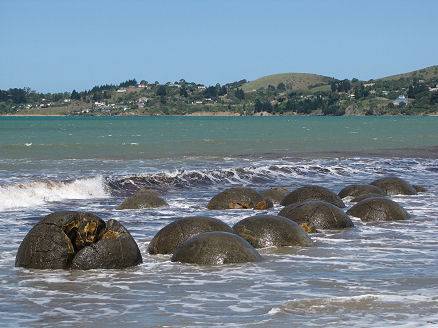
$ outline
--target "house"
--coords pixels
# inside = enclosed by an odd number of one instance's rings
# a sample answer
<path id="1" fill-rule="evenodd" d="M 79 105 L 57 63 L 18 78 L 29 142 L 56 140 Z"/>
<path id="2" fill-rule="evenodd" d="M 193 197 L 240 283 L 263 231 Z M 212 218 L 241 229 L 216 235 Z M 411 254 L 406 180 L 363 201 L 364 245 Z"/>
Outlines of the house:
<path id="1" fill-rule="evenodd" d="M 205 90 L 207 88 L 203 85 L 200 85 L 196 87 L 201 90 Z"/>
<path id="2" fill-rule="evenodd" d="M 391 103 L 393 103 L 393 104 L 398 106 L 398 105 L 402 104 L 402 103 L 406 105 L 407 103 L 408 105 L 408 100 L 406 99 L 404 95 L 399 95 L 399 97 Z"/>
<path id="3" fill-rule="evenodd" d="M 146 88 L 146 85 L 144 84 L 138 84 L 137 87 L 140 88 Z"/>
<path id="4" fill-rule="evenodd" d="M 384 90 L 383 89 L 382 94 L 386 96 L 387 94 L 388 96 L 389 92 Z"/>
<path id="5" fill-rule="evenodd" d="M 118 93 L 122 93 L 126 92 L 126 89 L 118 89 L 117 91 Z"/>

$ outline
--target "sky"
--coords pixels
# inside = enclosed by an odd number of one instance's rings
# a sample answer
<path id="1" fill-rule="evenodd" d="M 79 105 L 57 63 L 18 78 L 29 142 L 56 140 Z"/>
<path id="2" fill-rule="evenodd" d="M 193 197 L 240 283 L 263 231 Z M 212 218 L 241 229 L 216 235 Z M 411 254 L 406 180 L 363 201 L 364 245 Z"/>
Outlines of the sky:
<path id="1" fill-rule="evenodd" d="M 0 0 L 0 89 L 28 87 L 39 92 L 66 92 L 88 90 L 97 85 L 116 84 L 133 78 L 150 82 L 166 83 L 182 79 L 207 85 L 223 84 L 243 79 L 252 80 L 275 73 L 314 73 L 342 79 L 356 78 L 366 80 L 407 72 L 438 64 L 438 1 L 434 0 L 324 0 L 265 0 L 187 0 L 183 1 L 97 0 Z"/>

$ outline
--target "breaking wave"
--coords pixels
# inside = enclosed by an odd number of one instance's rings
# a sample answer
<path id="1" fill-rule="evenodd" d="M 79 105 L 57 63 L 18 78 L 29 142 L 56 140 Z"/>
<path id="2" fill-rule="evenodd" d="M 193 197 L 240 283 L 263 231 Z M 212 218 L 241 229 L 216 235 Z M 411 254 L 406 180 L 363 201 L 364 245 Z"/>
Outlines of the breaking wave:
<path id="1" fill-rule="evenodd" d="M 108 189 L 105 180 L 101 175 L 96 177 L 75 179 L 76 180 L 60 181 L 47 180 L 39 181 L 32 181 L 23 183 L 0 186 L 0 211 L 26 207 L 30 207 L 44 204 L 53 201 L 59 201 L 65 199 L 79 199 L 102 198 L 109 197 Z"/>

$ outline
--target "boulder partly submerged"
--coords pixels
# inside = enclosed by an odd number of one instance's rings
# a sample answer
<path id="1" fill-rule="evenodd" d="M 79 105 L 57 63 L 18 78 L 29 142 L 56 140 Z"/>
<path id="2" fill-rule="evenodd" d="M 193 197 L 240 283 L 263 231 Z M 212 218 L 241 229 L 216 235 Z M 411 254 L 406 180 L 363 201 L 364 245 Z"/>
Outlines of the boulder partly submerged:
<path id="1" fill-rule="evenodd" d="M 164 206 L 168 206 L 168 203 L 163 199 L 154 195 L 147 193 L 140 193 L 132 196 L 127 199 L 120 205 L 116 208 L 117 210 L 134 209 L 145 209 L 162 207 Z"/>
<path id="2" fill-rule="evenodd" d="M 274 187 L 260 191 L 260 193 L 264 198 L 269 200 L 273 202 L 274 203 L 279 204 L 282 200 L 286 194 L 290 192 L 290 190 L 284 188 L 278 187 Z"/>
<path id="3" fill-rule="evenodd" d="M 378 187 L 384 191 L 388 195 L 413 195 L 417 194 L 416 189 L 406 181 L 400 178 L 396 177 L 386 177 L 379 179 L 375 180 L 370 184 Z"/>
<path id="4" fill-rule="evenodd" d="M 195 236 L 183 242 L 175 251 L 171 259 L 172 262 L 178 262 L 205 265 L 217 265 L 237 263 L 258 262 L 262 260 L 261 256 L 254 247 L 238 235 L 226 232 L 207 232 Z"/>
<path id="5" fill-rule="evenodd" d="M 324 187 L 318 186 L 303 186 L 287 194 L 283 199 L 280 204 L 286 206 L 293 204 L 314 200 L 318 200 L 327 202 L 332 204 L 340 208 L 344 208 L 345 205 L 340 197 L 330 190 Z"/>
<path id="6" fill-rule="evenodd" d="M 327 202 L 321 201 L 306 201 L 308 202 L 297 203 L 286 206 L 278 213 L 279 216 L 283 216 L 294 221 L 299 224 L 308 232 L 314 232 L 318 229 L 328 230 L 335 229 L 342 229 L 355 226 L 354 225 L 350 218 L 342 209 Z"/>
<path id="7" fill-rule="evenodd" d="M 233 229 L 224 222 L 214 218 L 202 216 L 196 216 L 192 217 L 188 217 L 179 219 L 163 227 L 153 238 L 148 247 L 149 254 L 172 254 L 178 246 L 186 240 L 200 233 L 216 231 L 223 231 L 231 233 L 235 233 Z"/>
<path id="8" fill-rule="evenodd" d="M 384 191 L 378 187 L 373 185 L 367 184 L 352 184 L 354 185 L 349 185 L 342 189 L 338 194 L 338 196 L 342 198 L 349 197 L 356 197 L 361 195 L 373 193 L 374 194 L 382 195 L 386 195 Z"/>
<path id="9" fill-rule="evenodd" d="M 397 203 L 387 198 L 378 197 L 376 198 L 368 198 L 359 202 L 347 211 L 349 215 L 360 218 L 363 222 L 376 221 L 386 221 L 405 220 L 409 218 L 409 213 Z"/>
<path id="10" fill-rule="evenodd" d="M 381 198 L 386 198 L 390 199 L 385 195 L 387 194 L 382 195 L 382 194 L 369 193 L 367 194 L 363 194 L 356 197 L 351 200 L 352 203 L 357 203 L 365 199 L 370 198 L 376 198 L 374 197 Z"/>
<path id="11" fill-rule="evenodd" d="M 82 212 L 55 212 L 41 219 L 28 233 L 20 245 L 16 257 L 15 266 L 20 267 L 40 269 L 93 269 L 97 268 L 112 269 L 119 269 L 138 265 L 143 261 L 137 245 L 127 230 L 117 220 L 110 220 L 106 223 L 94 214 Z"/>
<path id="12" fill-rule="evenodd" d="M 274 246 L 312 246 L 313 242 L 304 230 L 296 223 L 284 217 L 272 215 L 257 215 L 242 220 L 235 224 L 233 227 L 237 234 L 249 242 L 249 243 L 256 248 L 260 248 Z"/>
<path id="13" fill-rule="evenodd" d="M 223 191 L 216 195 L 211 199 L 207 205 L 207 208 L 211 210 L 241 209 L 260 209 L 260 210 L 269 208 L 273 206 L 272 202 L 265 199 L 260 193 L 253 189 L 249 188 L 230 188 Z"/>

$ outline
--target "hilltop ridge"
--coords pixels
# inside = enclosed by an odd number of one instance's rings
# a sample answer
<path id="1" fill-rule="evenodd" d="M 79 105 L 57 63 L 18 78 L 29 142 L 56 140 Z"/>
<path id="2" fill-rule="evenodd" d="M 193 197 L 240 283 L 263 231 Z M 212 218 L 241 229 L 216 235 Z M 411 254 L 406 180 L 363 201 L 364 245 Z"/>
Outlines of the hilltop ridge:
<path id="1" fill-rule="evenodd" d="M 89 90 L 47 94 L 38 93 L 27 88 L 19 89 L 0 90 L 0 115 L 88 115 L 101 116 L 132 115 L 309 115 L 426 115 L 438 113 L 438 65 L 410 72 L 367 81 L 345 79 L 341 80 L 321 75 L 304 73 L 288 73 L 265 76 L 250 82 L 242 80 L 222 85 L 206 86 L 198 83 L 181 80 L 164 84 L 150 83 L 145 80 L 138 82 L 134 79 L 128 80 L 117 85 L 106 85 L 96 86 Z"/>

